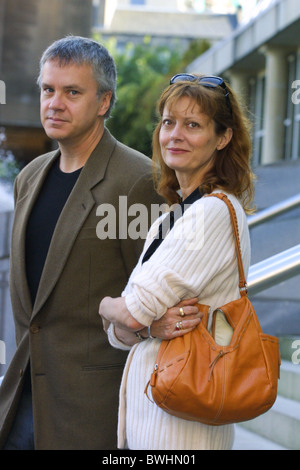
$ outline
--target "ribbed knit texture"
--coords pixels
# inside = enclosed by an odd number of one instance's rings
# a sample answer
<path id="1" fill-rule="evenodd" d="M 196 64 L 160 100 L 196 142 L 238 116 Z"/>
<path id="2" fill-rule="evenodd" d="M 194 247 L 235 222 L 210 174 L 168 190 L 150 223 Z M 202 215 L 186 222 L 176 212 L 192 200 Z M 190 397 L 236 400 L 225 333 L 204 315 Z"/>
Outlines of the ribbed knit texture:
<path id="1" fill-rule="evenodd" d="M 152 321 L 161 317 L 168 308 L 175 305 L 184 298 L 198 297 L 200 303 L 210 305 L 212 310 L 238 298 L 238 272 L 233 232 L 228 209 L 224 202 L 216 198 L 207 198 L 203 197 L 192 205 L 175 224 L 173 229 L 150 259 L 142 265 L 140 261 L 131 276 L 124 293 L 127 307 L 136 320 L 145 325 L 151 325 Z M 118 432 L 120 448 L 155 450 L 231 449 L 233 443 L 234 429 L 232 425 L 222 426 L 208 426 L 200 423 L 183 420 L 172 416 L 161 410 L 146 397 L 144 390 L 152 372 L 160 341 L 150 339 L 134 346 L 129 355 L 125 368 L 120 393 L 119 428 Z M 250 261 L 250 246 L 249 233 L 245 213 L 235 197 L 228 196 L 236 209 L 244 268 L 246 277 Z M 112 326 L 108 333 L 111 344 L 116 347 L 127 348 L 116 339 Z M 146 240 L 144 253 L 157 231 L 157 221 Z M 184 226 L 184 235 L 197 233 L 198 241 L 191 246 L 192 240 L 180 235 Z"/>

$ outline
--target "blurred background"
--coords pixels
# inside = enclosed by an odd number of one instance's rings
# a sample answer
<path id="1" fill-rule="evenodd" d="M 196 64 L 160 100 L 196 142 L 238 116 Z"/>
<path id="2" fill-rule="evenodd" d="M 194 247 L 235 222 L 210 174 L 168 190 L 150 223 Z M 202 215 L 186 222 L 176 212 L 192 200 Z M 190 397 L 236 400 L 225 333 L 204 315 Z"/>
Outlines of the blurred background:
<path id="1" fill-rule="evenodd" d="M 252 259 L 249 281 L 250 294 L 264 331 L 279 337 L 283 364 L 278 398 L 273 409 L 261 418 L 241 426 L 237 448 L 241 445 L 245 448 L 300 448 L 300 244 L 300 0 L 51 0 L 0 0 L 0 376 L 4 375 L 14 350 L 14 329 L 8 289 L 10 234 L 13 216 L 12 186 L 15 177 L 22 167 L 39 155 L 57 147 L 56 143 L 48 139 L 41 125 L 39 115 L 39 92 L 36 82 L 41 54 L 51 42 L 69 34 L 91 37 L 104 44 L 115 58 L 118 71 L 118 100 L 111 119 L 106 124 L 117 139 L 151 157 L 151 135 L 156 122 L 156 100 L 172 75 L 184 71 L 220 75 L 227 80 L 238 94 L 251 120 L 253 145 L 252 164 L 257 177 L 255 201 L 258 215 L 249 217 L 252 246 Z"/>
<path id="2" fill-rule="evenodd" d="M 151 137 L 155 115 L 155 101 L 171 75 L 187 68 L 195 72 L 220 74 L 228 79 L 245 100 L 253 119 L 254 165 L 281 160 L 297 159 L 300 154 L 299 125 L 300 105 L 293 105 L 291 98 L 293 92 L 292 83 L 300 76 L 299 43 L 299 22 L 297 1 L 251 0 L 121 0 L 54 0 L 50 3 L 46 0 L 0 0 L 0 79 L 5 85 L 5 106 L 0 105 L 0 126 L 6 137 L 1 139 L 1 148 L 9 150 L 22 165 L 55 146 L 46 136 L 40 125 L 39 112 L 39 91 L 36 85 L 40 57 L 45 48 L 55 39 L 71 34 L 93 37 L 106 45 L 116 59 L 119 74 L 118 91 L 119 100 L 112 119 L 108 124 L 117 138 L 151 156 Z"/>

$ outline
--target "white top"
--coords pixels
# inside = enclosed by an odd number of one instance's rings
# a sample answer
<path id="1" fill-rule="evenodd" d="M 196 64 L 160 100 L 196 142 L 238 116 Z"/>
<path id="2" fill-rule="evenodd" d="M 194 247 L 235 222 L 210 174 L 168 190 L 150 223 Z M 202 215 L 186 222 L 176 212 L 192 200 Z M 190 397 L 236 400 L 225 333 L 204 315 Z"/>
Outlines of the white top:
<path id="1" fill-rule="evenodd" d="M 164 314 L 168 308 L 173 306 L 183 299 L 198 297 L 200 303 L 212 306 L 210 311 L 240 297 L 238 286 L 238 269 L 233 232 L 229 211 L 225 203 L 217 198 L 202 197 L 186 210 L 181 218 L 176 221 L 173 228 L 149 260 L 141 264 L 142 257 L 157 232 L 161 218 L 154 223 L 148 234 L 143 252 L 137 265 L 131 275 L 123 294 L 126 298 L 127 308 L 137 321 L 147 326 Z M 234 425 L 218 426 L 211 426 L 174 417 L 162 410 L 148 399 L 144 392 L 146 385 L 150 378 L 160 344 L 160 339 L 148 339 L 132 347 L 125 366 L 120 392 L 119 422 L 118 431 L 118 448 L 153 450 L 168 450 L 231 449 L 234 436 Z M 235 197 L 227 194 L 236 210 L 245 275 L 247 277 L 250 261 L 250 241 L 246 216 L 242 207 Z M 111 324 L 108 331 L 109 341 L 115 348 L 130 349 L 121 343 L 114 334 L 114 329 Z M 151 397 L 150 386 L 148 391 Z"/>

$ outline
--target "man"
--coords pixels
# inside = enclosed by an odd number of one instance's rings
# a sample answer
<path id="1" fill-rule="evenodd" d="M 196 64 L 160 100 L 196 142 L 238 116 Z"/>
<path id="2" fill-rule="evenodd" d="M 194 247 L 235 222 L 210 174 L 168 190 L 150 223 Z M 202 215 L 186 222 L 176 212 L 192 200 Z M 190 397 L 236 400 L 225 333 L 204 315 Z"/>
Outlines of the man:
<path id="1" fill-rule="evenodd" d="M 138 258 L 144 241 L 126 236 L 99 239 L 95 231 L 98 223 L 97 208 L 102 204 L 109 204 L 115 208 L 118 222 L 120 196 L 126 196 L 128 208 L 135 203 L 145 204 L 150 211 L 150 205 L 162 202 L 152 188 L 150 159 L 116 141 L 105 127 L 105 120 L 109 115 L 115 101 L 116 70 L 114 62 L 104 47 L 92 40 L 71 36 L 55 42 L 42 55 L 39 82 L 41 92 L 41 121 L 48 136 L 58 142 L 59 149 L 34 159 L 17 177 L 15 185 L 15 217 L 12 238 L 10 283 L 12 305 L 15 319 L 17 348 L 0 389 L 0 449 L 112 449 L 116 447 L 118 395 L 121 376 L 126 357 L 124 352 L 112 348 L 109 344 L 98 313 L 99 302 L 106 295 L 116 296 L 120 294 Z"/>

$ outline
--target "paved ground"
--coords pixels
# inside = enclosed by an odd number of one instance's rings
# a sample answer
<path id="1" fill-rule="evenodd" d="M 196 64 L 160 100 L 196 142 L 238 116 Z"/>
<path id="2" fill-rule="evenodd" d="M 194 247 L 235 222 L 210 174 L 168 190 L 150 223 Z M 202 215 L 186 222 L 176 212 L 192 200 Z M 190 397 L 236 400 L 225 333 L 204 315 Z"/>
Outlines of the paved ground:
<path id="1" fill-rule="evenodd" d="M 265 333 L 280 335 L 300 334 L 300 275 L 259 294 L 251 299 L 258 315 Z M 300 243 L 300 207 L 278 217 L 263 224 L 252 228 L 250 233 L 252 250 L 251 265 Z M 274 164 L 257 169 L 256 195 L 255 199 L 258 211 L 300 193 L 300 161 Z"/>

